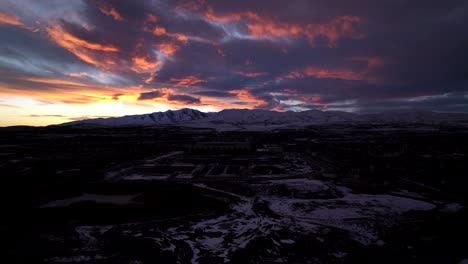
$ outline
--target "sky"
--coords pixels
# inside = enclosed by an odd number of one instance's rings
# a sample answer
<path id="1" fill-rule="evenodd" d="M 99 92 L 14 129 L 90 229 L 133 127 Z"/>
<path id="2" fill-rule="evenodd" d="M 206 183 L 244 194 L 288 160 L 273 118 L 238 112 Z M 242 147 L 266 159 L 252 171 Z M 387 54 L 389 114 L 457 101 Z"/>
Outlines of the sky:
<path id="1" fill-rule="evenodd" d="M 89 118 L 149 113 L 171 109 L 192 108 L 207 112 L 231 108 L 262 109 L 280 111 L 300 111 L 312 109 L 370 113 L 386 111 L 415 111 L 468 112 L 468 0 L 287 0 L 170 0 L 127 1 L 75 0 L 1 0 L 0 8 L 0 126 L 19 125 L 47 125 Z"/>

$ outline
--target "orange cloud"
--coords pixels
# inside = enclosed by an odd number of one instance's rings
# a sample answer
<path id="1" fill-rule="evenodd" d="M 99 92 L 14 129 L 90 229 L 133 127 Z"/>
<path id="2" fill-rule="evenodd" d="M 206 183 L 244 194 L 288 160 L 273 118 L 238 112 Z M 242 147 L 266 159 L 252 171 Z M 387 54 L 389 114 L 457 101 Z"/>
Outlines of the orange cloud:
<path id="1" fill-rule="evenodd" d="M 268 104 L 269 103 L 265 100 L 252 94 L 249 90 L 245 88 L 240 88 L 242 89 L 233 90 L 229 91 L 229 93 L 235 95 L 237 98 L 247 102 L 255 104 L 254 105 L 254 107 L 258 107 L 263 106 Z"/>
<path id="2" fill-rule="evenodd" d="M 107 57 L 103 58 L 103 55 L 96 52 L 113 53 L 120 52 L 117 48 L 111 45 L 107 45 L 103 44 L 90 42 L 83 39 L 77 37 L 65 31 L 60 25 L 55 25 L 46 29 L 49 36 L 56 44 L 67 50 L 83 61 L 101 68 L 108 69 L 110 64 L 111 65 L 115 64 L 113 58 Z"/>
<path id="3" fill-rule="evenodd" d="M 304 70 L 305 75 L 310 76 L 321 79 L 321 78 L 332 79 L 353 80 L 365 80 L 366 78 L 364 75 L 359 73 L 348 70 L 330 69 L 324 69 L 312 67 L 306 67 Z"/>
<path id="4" fill-rule="evenodd" d="M 172 43 L 162 43 L 158 45 L 159 51 L 167 55 L 173 55 L 179 48 L 180 47 Z"/>
<path id="5" fill-rule="evenodd" d="M 0 11 L 0 24 L 6 24 L 23 27 L 25 26 L 21 21 L 19 17 L 17 16 L 8 14 Z"/>
<path id="6" fill-rule="evenodd" d="M 141 57 L 137 56 L 132 58 L 133 65 L 132 70 L 138 73 L 146 73 L 154 71 L 158 68 L 157 67 L 161 65 L 161 61 L 160 61 L 146 57 Z"/>
<path id="7" fill-rule="evenodd" d="M 185 76 L 187 77 L 179 78 L 171 78 L 170 81 L 172 83 L 183 86 L 192 86 L 197 84 L 207 82 L 194 76 Z"/>
<path id="8" fill-rule="evenodd" d="M 181 42 L 186 43 L 184 44 L 188 43 L 188 39 L 185 35 L 178 33 L 172 33 L 168 35 L 171 36 L 175 38 Z"/>
<path id="9" fill-rule="evenodd" d="M 172 37 L 185 44 L 189 43 L 188 42 L 188 37 L 180 33 L 173 33 L 167 32 L 167 31 L 164 27 L 160 26 L 156 26 L 153 30 L 152 33 L 157 36 L 167 36 Z"/>
<path id="10" fill-rule="evenodd" d="M 231 13 L 220 15 L 215 14 L 212 8 L 209 6 L 204 14 L 205 19 L 215 22 L 222 23 L 236 22 L 246 18 L 246 25 L 253 37 L 258 38 L 265 38 L 270 39 L 280 37 L 292 37 L 305 36 L 312 43 L 314 43 L 316 38 L 321 37 L 325 37 L 329 46 L 334 46 L 339 38 L 343 37 L 358 38 L 362 38 L 364 35 L 355 29 L 355 25 L 362 23 L 363 19 L 356 16 L 339 16 L 326 23 L 317 23 L 301 25 L 276 21 L 268 17 L 261 16 L 255 13 L 250 11 L 235 13 Z"/>
<path id="11" fill-rule="evenodd" d="M 99 9 L 101 12 L 108 16 L 110 16 L 114 18 L 115 20 L 119 21 L 123 21 L 123 17 L 120 14 L 114 7 L 102 6 Z"/>
<path id="12" fill-rule="evenodd" d="M 143 24 L 144 26 L 143 28 L 145 32 L 150 32 L 154 31 L 152 29 L 158 20 L 158 17 L 156 15 L 152 14 L 148 14 L 145 19 Z"/>
<path id="13" fill-rule="evenodd" d="M 279 106 L 275 106 L 272 110 L 273 111 L 280 112 L 284 110 L 284 108 L 282 106 L 278 105 Z"/>
<path id="14" fill-rule="evenodd" d="M 206 12 L 204 14 L 205 18 L 211 21 L 215 22 L 219 22 L 223 23 L 237 21 L 241 20 L 244 17 L 250 18 L 256 20 L 260 20 L 259 16 L 253 12 L 248 11 L 244 12 L 237 13 L 233 13 L 221 15 L 216 15 L 211 7 L 208 7 Z"/>
<path id="15" fill-rule="evenodd" d="M 158 21 L 158 19 L 156 15 L 152 14 L 148 14 L 146 18 L 145 23 L 154 23 Z"/>
<path id="16" fill-rule="evenodd" d="M 239 71 L 235 71 L 236 74 L 246 77 L 252 77 L 252 78 L 265 75 L 268 73 L 262 72 L 247 72 Z"/>
<path id="17" fill-rule="evenodd" d="M 319 106 L 325 108 L 326 108 L 331 104 L 329 103 L 325 103 L 319 102 L 323 99 L 319 96 L 301 96 L 303 97 L 299 97 L 299 100 L 306 103 L 309 103 L 315 106 Z"/>
<path id="18" fill-rule="evenodd" d="M 154 78 L 155 78 L 156 74 L 154 71 L 153 74 L 152 72 L 148 78 L 144 79 L 144 82 L 147 84 L 151 84 L 149 83 L 153 82 Z"/>
<path id="19" fill-rule="evenodd" d="M 153 31 L 153 34 L 157 36 L 159 36 L 166 35 L 167 33 L 165 28 L 160 26 L 156 26 Z"/>
<path id="20" fill-rule="evenodd" d="M 157 72 L 162 66 L 167 58 L 166 56 L 153 55 L 153 52 L 149 52 L 148 50 L 144 49 L 145 45 L 145 39 L 139 39 L 136 46 L 131 60 L 133 64 L 130 66 L 131 70 L 135 72 L 140 74 L 149 73 L 149 75 L 144 76 L 142 79 L 144 83 L 148 84 L 152 83 L 157 74 Z M 154 47 L 159 49 L 160 53 L 167 55 L 172 55 L 179 47 L 171 43 L 162 43 L 154 45 Z"/>
<path id="21" fill-rule="evenodd" d="M 106 98 L 104 97 L 94 95 L 78 94 L 72 94 L 72 95 L 65 97 L 59 98 L 59 101 L 66 104 L 88 104 L 102 102 L 106 100 Z"/>
<path id="22" fill-rule="evenodd" d="M 370 81 L 375 80 L 367 76 L 365 71 L 361 73 L 350 70 L 340 69 L 334 69 L 315 67 L 307 67 L 302 71 L 294 71 L 284 76 L 277 77 L 276 80 L 293 79 L 297 79 L 304 78 L 309 76 L 321 79 L 332 79 L 351 80 L 355 81 L 362 80 L 366 80 Z"/>
<path id="23" fill-rule="evenodd" d="M 88 41 L 81 39 L 78 38 L 68 33 L 64 33 L 62 36 L 63 41 L 65 41 L 69 43 L 73 43 L 74 45 L 83 47 L 89 49 L 98 51 L 113 52 L 117 52 L 119 51 L 116 47 L 112 46 L 108 46 L 97 43 L 88 42 Z"/>
<path id="24" fill-rule="evenodd" d="M 15 26 L 32 31 L 33 32 L 37 32 L 40 30 L 37 28 L 35 28 L 27 26 L 22 22 L 18 16 L 8 14 L 0 11 L 0 25 L 3 24 Z"/>
<path id="25" fill-rule="evenodd" d="M 343 37 L 358 38 L 362 38 L 363 34 L 354 29 L 355 25 L 363 22 L 363 20 L 356 16 L 341 16 L 333 19 L 327 23 L 322 23 L 301 25 L 286 23 L 276 22 L 273 20 L 266 18 L 257 19 L 247 24 L 248 28 L 254 37 L 263 38 L 285 37 L 290 36 L 296 37 L 301 35 L 307 37 L 311 43 L 314 43 L 316 38 L 321 37 L 326 37 L 329 46 L 334 46 L 339 38 Z"/>

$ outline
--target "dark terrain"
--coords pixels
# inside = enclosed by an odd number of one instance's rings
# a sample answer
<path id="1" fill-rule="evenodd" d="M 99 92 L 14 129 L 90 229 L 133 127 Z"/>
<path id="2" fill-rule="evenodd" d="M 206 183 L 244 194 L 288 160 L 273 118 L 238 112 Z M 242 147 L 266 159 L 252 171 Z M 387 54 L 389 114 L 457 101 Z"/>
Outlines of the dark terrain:
<path id="1" fill-rule="evenodd" d="M 261 132 L 218 132 L 214 130 L 176 127 L 89 128 L 53 127 L 38 128 L 14 127 L 0 129 L 0 170 L 2 177 L 1 189 L 3 212 L 0 226 L 4 263 L 354 263 L 466 263 L 468 259 L 467 177 L 468 173 L 468 128 L 450 126 L 400 125 L 331 125 L 309 127 L 304 129 Z"/>

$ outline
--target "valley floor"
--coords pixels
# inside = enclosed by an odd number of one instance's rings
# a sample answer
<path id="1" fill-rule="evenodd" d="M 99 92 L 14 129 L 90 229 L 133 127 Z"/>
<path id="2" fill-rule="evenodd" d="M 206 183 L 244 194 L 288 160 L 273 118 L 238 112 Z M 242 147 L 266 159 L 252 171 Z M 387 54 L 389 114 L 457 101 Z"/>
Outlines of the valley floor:
<path id="1" fill-rule="evenodd" d="M 468 158 L 468 130 L 448 128 L 419 129 L 399 127 L 311 127 L 299 130 L 262 132 L 225 132 L 178 128 L 150 129 L 144 128 L 94 129 L 44 129 L 21 131 L 0 131 L 0 167 L 3 172 L 2 199 L 6 213 L 1 225 L 8 263 L 461 263 L 468 258 L 467 197 L 465 193 Z"/>

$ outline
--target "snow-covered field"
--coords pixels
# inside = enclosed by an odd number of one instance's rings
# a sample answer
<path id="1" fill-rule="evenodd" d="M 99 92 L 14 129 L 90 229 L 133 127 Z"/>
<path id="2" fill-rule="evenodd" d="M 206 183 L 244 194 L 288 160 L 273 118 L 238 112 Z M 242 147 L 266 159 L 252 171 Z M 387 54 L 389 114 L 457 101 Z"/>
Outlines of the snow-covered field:
<path id="1" fill-rule="evenodd" d="M 130 240 L 136 239 L 144 241 L 160 253 L 178 259 L 183 263 L 206 263 L 210 259 L 216 263 L 238 262 L 245 252 L 256 251 L 261 258 L 266 258 L 273 263 L 288 263 L 296 257 L 292 254 L 306 242 L 316 247 L 320 247 L 326 254 L 328 260 L 339 262 L 347 257 L 346 248 L 335 245 L 336 241 L 343 241 L 364 247 L 371 246 L 383 246 L 387 243 L 380 235 L 379 230 L 395 225 L 410 212 L 422 212 L 435 210 L 440 201 L 429 202 L 425 199 L 409 198 L 388 194 L 358 194 L 347 188 L 334 185 L 328 182 L 303 178 L 280 180 L 267 180 L 255 184 L 262 186 L 255 196 L 247 196 L 225 189 L 197 183 L 196 188 L 211 192 L 212 196 L 221 195 L 234 198 L 228 211 L 222 214 L 202 215 L 195 217 L 178 218 L 162 222 L 131 223 L 107 226 L 77 226 L 76 231 L 81 242 L 81 248 L 97 259 L 106 258 L 99 250 L 106 236 L 119 237 Z M 86 258 L 76 255 L 65 262 L 78 262 Z M 53 202 L 46 206 L 57 206 L 71 203 L 69 201 Z M 120 202 L 130 202 L 132 197 L 121 197 Z M 50 262 L 64 262 L 66 259 L 56 258 Z M 102 201 L 103 197 L 86 197 Z M 73 202 L 84 198 L 72 198 Z"/>

